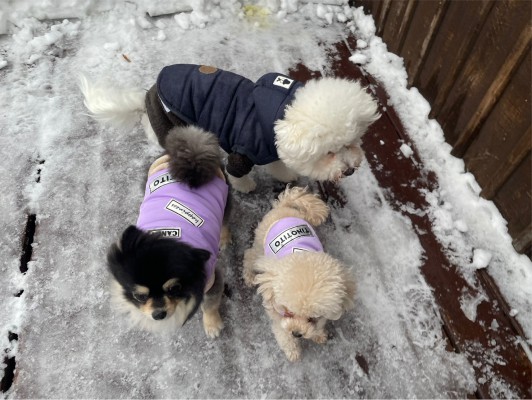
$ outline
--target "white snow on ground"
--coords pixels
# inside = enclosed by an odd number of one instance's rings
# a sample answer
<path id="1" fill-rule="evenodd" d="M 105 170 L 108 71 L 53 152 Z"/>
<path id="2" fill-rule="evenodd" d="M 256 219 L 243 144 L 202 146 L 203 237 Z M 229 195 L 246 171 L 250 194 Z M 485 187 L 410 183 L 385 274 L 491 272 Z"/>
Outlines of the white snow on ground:
<path id="1" fill-rule="evenodd" d="M 143 193 L 145 170 L 161 149 L 147 142 L 139 125 L 127 133 L 98 124 L 87 116 L 76 84 L 78 72 L 113 85 L 150 88 L 162 66 L 174 63 L 210 64 L 255 79 L 270 71 L 286 72 L 300 61 L 312 69 L 328 73 L 327 48 L 351 30 L 359 39 L 355 59 L 384 85 L 412 140 L 398 155 L 415 147 L 427 167 L 436 172 L 441 187 L 426 195 L 437 236 L 469 281 L 475 284 L 473 270 L 485 267 L 496 280 L 528 336 L 532 338 L 532 262 L 514 252 L 504 221 L 492 202 L 481 199 L 473 175 L 464 172 L 463 162 L 451 156 L 438 123 L 428 119 L 429 106 L 416 89 L 407 89 L 403 60 L 387 51 L 385 44 L 375 34 L 374 22 L 359 9 L 286 0 L 267 0 L 244 5 L 236 1 L 133 1 L 116 3 L 110 0 L 10 1 L 0 16 L 0 72 L 0 141 L 4 150 L 0 163 L 0 182 L 4 190 L 0 205 L 2 230 L 0 244 L 0 347 L 16 358 L 18 378 L 7 395 L 14 398 L 41 397 L 92 398 L 173 397 L 187 398 L 252 397 L 362 398 L 373 397 L 433 397 L 464 396 L 476 387 L 472 369 L 463 355 L 447 352 L 432 292 L 419 272 L 425 256 L 409 220 L 391 208 L 367 164 L 341 184 L 349 200 L 345 208 L 332 210 L 332 221 L 318 230 L 328 251 L 351 266 L 359 284 L 355 310 L 330 325 L 331 338 L 325 346 L 305 343 L 302 362 L 291 365 L 277 347 L 257 294 L 243 286 L 240 258 L 252 239 L 252 229 L 282 186 L 264 175 L 260 168 L 254 172 L 260 186 L 255 194 L 235 194 L 232 228 L 234 244 L 220 260 L 226 264 L 227 295 L 221 308 L 226 327 L 219 339 L 207 340 L 197 316 L 171 338 L 135 331 L 110 307 L 105 257 L 108 246 L 127 225 L 135 221 Z M 26 212 L 38 215 L 32 262 L 25 276 L 18 271 Z M 482 298 L 463 295 L 463 312 L 473 320 Z M 8 342 L 8 332 L 18 333 L 19 341 Z M 513 394 L 501 383 L 498 393 Z M 359 360 L 366 358 L 368 376 Z M 179 8 L 193 11 L 174 14 Z"/>

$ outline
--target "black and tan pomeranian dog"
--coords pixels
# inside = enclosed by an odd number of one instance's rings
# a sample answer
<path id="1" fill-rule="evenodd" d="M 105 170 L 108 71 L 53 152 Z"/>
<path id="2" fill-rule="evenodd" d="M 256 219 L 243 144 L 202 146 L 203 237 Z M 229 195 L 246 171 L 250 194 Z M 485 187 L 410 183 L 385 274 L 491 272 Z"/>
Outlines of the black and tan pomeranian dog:
<path id="1" fill-rule="evenodd" d="M 208 337 L 218 337 L 223 325 L 219 310 L 224 285 L 221 266 L 216 266 L 219 250 L 229 243 L 230 235 L 225 223 L 229 189 L 222 171 L 222 161 L 217 139 L 214 135 L 193 126 L 173 128 L 166 139 L 165 148 L 166 154 L 155 161 L 149 169 L 144 199 L 141 205 L 137 223 L 126 228 L 118 242 L 112 245 L 108 254 L 108 265 L 114 279 L 113 299 L 116 305 L 131 316 L 133 323 L 152 331 L 172 331 L 180 327 L 194 315 L 201 305 L 203 313 L 203 326 Z"/>

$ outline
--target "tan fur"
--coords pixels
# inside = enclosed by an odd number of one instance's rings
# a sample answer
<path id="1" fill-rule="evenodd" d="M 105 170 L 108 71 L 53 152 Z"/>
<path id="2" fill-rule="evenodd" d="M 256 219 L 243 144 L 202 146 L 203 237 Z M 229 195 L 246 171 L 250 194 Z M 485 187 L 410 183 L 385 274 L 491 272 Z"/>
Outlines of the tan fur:
<path id="1" fill-rule="evenodd" d="M 258 293 L 262 295 L 264 308 L 272 321 L 272 330 L 280 347 L 292 362 L 300 358 L 301 348 L 298 340 L 294 335 L 320 343 L 325 343 L 328 337 L 325 328 L 327 320 L 338 320 L 346 310 L 352 309 L 355 290 L 355 282 L 347 269 L 340 262 L 324 252 L 306 252 L 290 254 L 280 259 L 264 256 L 264 241 L 271 226 L 278 220 L 288 217 L 296 217 L 304 219 L 312 225 L 317 226 L 324 222 L 328 215 L 329 211 L 325 203 L 302 188 L 288 188 L 273 204 L 273 209 L 266 215 L 256 228 L 253 246 L 245 252 L 243 276 L 247 285 L 258 285 Z M 292 317 L 282 316 L 285 311 L 293 313 Z"/>

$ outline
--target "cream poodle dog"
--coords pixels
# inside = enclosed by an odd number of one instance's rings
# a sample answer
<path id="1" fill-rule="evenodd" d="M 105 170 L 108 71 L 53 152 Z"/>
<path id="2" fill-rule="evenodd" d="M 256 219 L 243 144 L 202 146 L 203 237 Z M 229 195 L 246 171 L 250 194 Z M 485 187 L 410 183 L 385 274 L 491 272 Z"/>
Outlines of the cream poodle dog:
<path id="1" fill-rule="evenodd" d="M 337 320 L 354 305 L 355 282 L 349 272 L 340 262 L 323 251 L 323 248 L 312 226 L 317 226 L 324 222 L 328 215 L 329 211 L 325 203 L 305 189 L 296 187 L 285 190 L 256 228 L 253 246 L 245 252 L 243 275 L 245 283 L 249 286 L 258 284 L 258 293 L 262 294 L 264 308 L 272 321 L 272 330 L 279 345 L 290 361 L 299 360 L 301 352 L 299 338 L 310 339 L 317 343 L 325 343 L 327 339 L 326 324 L 328 320 Z"/>
<path id="2" fill-rule="evenodd" d="M 140 118 L 148 137 L 166 148 L 166 138 L 170 129 L 176 126 L 195 125 L 217 136 L 220 146 L 228 153 L 227 166 L 228 179 L 234 188 L 242 192 L 251 192 L 257 185 L 249 175 L 254 165 L 266 165 L 269 173 L 280 181 L 289 182 L 297 179 L 298 175 L 321 181 L 331 180 L 335 181 L 354 172 L 364 158 L 364 154 L 360 146 L 362 137 L 370 125 L 379 118 L 376 100 L 356 81 L 329 77 L 312 80 L 304 84 L 280 73 L 267 73 L 255 82 L 234 73 L 205 65 L 175 64 L 162 69 L 155 84 L 147 91 L 137 88 L 116 89 L 109 85 L 96 85 L 83 76 L 80 80 L 80 87 L 85 99 L 85 105 L 95 119 L 119 126 L 127 126 Z"/>

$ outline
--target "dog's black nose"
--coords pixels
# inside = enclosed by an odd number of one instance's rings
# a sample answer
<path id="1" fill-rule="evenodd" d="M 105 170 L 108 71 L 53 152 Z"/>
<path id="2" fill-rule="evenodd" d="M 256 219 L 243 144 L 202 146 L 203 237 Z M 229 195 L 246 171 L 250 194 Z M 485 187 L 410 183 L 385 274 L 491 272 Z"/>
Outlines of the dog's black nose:
<path id="1" fill-rule="evenodd" d="M 344 176 L 348 176 L 352 175 L 355 171 L 355 168 L 348 168 L 348 169 L 343 171 Z"/>
<path id="2" fill-rule="evenodd" d="M 303 335 L 300 333 L 296 331 L 294 331 L 293 330 L 292 335 L 297 338 L 301 338 Z"/>
<path id="3" fill-rule="evenodd" d="M 161 320 L 165 318 L 167 314 L 166 311 L 161 310 L 157 310 L 152 313 L 152 318 L 156 320 Z"/>

